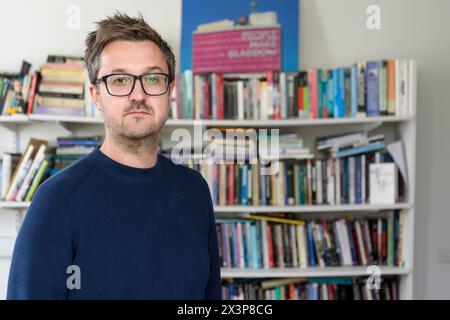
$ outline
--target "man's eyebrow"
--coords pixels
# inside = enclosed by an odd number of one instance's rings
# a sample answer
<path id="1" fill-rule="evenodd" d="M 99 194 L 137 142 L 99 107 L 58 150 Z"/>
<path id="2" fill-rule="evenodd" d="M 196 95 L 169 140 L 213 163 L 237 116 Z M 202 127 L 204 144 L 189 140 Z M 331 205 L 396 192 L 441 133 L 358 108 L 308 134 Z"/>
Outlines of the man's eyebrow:
<path id="1" fill-rule="evenodd" d="M 163 72 L 162 68 L 161 68 L 157 66 L 149 66 L 144 69 L 146 73 L 147 72 L 156 71 Z M 118 68 L 111 70 L 110 73 L 129 73 L 124 69 L 121 68 Z"/>

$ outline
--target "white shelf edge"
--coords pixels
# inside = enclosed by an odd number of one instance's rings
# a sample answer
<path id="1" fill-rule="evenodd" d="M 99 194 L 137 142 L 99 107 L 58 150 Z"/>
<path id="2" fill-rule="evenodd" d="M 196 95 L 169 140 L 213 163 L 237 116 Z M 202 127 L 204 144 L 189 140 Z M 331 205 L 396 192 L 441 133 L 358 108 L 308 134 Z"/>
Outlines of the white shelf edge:
<path id="1" fill-rule="evenodd" d="M 196 124 L 207 126 L 254 127 L 275 127 L 306 126 L 329 125 L 363 124 L 372 123 L 402 122 L 414 120 L 416 116 L 380 116 L 378 117 L 352 118 L 326 119 L 292 119 L 270 120 L 234 120 L 230 119 L 220 120 L 216 120 L 208 119 L 204 120 L 182 119 L 167 119 L 166 126 L 192 126 Z M 103 124 L 103 118 L 75 116 L 41 115 L 36 114 L 29 115 L 0 116 L 0 124 L 5 123 L 24 123 L 36 121 L 45 122 L 58 122 L 88 124 Z"/>
<path id="2" fill-rule="evenodd" d="M 22 202 L 8 201 L 0 201 L 0 208 L 11 209 L 19 209 L 28 208 L 30 204 L 30 202 L 20 201 Z"/>
<path id="3" fill-rule="evenodd" d="M 221 270 L 221 277 L 224 278 L 292 278 L 299 277 L 297 278 L 308 277 L 339 277 L 362 276 L 370 276 L 371 272 L 367 272 L 367 267 L 361 266 L 356 267 L 336 267 L 314 268 L 283 268 L 261 269 L 255 269 L 223 268 Z M 412 270 L 404 267 L 394 267 L 380 266 L 381 276 L 406 275 L 411 274 Z"/>
<path id="4" fill-rule="evenodd" d="M 360 211 L 369 211 L 392 210 L 408 209 L 414 206 L 410 203 L 399 203 L 392 205 L 372 205 L 368 204 L 362 205 L 312 205 L 290 206 L 236 206 L 215 206 L 213 211 L 222 213 L 225 212 L 273 212 L 277 211 L 286 212 L 340 212 L 351 211 L 355 212 Z M 29 202 L 0 201 L 0 208 L 28 208 L 30 203 Z"/>
<path id="5" fill-rule="evenodd" d="M 399 203 L 392 205 L 372 205 L 368 204 L 360 205 L 312 205 L 290 206 L 215 206 L 213 211 L 222 213 L 229 212 L 274 212 L 278 211 L 285 212 L 340 212 L 351 211 L 355 212 L 362 211 L 369 211 L 392 210 L 408 209 L 412 207 L 412 203 Z"/>
<path id="6" fill-rule="evenodd" d="M 19 123 L 28 122 L 29 120 L 29 116 L 21 114 L 20 115 L 6 116 L 5 115 L 1 116 L 0 117 L 0 123 Z"/>
<path id="7" fill-rule="evenodd" d="M 412 116 L 382 116 L 376 117 L 354 118 L 340 118 L 336 119 L 332 118 L 328 119 L 291 119 L 269 120 L 237 120 L 227 119 L 221 120 L 207 119 L 203 120 L 199 119 L 198 120 L 184 119 L 171 119 L 167 120 L 166 125 L 172 126 L 179 125 L 192 125 L 196 124 L 208 126 L 226 126 L 237 127 L 235 126 L 244 127 L 263 126 L 271 127 L 278 126 L 282 127 L 293 126 L 306 126 L 329 125 L 361 124 L 385 122 L 402 122 L 414 120 L 416 116 L 410 115 Z"/>
<path id="8" fill-rule="evenodd" d="M 77 123 L 82 123 L 99 124 L 103 124 L 103 119 L 99 118 L 92 117 L 74 116 L 64 116 L 46 115 L 32 114 L 28 116 L 31 122 L 32 121 L 37 121 L 46 122 L 44 121 L 52 122 L 56 122 Z"/>

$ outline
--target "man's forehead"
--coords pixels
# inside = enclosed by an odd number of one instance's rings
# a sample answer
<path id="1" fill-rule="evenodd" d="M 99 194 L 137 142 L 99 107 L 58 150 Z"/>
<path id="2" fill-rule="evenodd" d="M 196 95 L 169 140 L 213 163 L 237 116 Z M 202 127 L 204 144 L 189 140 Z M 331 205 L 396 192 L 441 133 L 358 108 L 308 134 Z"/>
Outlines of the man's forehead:
<path id="1" fill-rule="evenodd" d="M 107 70 L 110 72 L 129 72 L 133 70 L 139 69 L 140 72 L 167 72 L 167 64 L 163 54 L 159 47 L 152 41 L 114 41 L 105 46 L 105 47 L 101 54 L 101 69 Z"/>

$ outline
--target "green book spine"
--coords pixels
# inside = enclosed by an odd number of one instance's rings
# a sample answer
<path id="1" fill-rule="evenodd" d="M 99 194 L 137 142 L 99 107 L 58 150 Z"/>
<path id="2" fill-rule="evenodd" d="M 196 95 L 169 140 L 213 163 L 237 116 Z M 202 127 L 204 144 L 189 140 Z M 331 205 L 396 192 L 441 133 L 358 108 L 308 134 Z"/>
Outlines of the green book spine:
<path id="1" fill-rule="evenodd" d="M 31 199 L 35 192 L 39 184 L 42 179 L 44 173 L 46 169 L 48 164 L 48 160 L 44 160 L 41 165 L 34 179 L 33 180 L 32 184 L 26 196 L 25 201 L 31 201 Z"/>

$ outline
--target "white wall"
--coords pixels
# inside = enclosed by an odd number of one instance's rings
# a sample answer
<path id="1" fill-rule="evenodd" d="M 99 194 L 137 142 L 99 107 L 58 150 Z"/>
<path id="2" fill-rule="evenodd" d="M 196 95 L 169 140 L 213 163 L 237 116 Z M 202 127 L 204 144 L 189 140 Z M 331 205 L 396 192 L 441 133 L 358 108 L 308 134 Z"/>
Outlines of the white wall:
<path id="1" fill-rule="evenodd" d="M 439 264 L 438 249 L 450 249 L 450 213 L 447 208 L 446 193 L 450 188 L 450 171 L 446 168 L 450 155 L 450 149 L 447 138 L 450 133 L 448 122 L 450 118 L 450 63 L 448 58 L 450 54 L 450 1 L 446 0 L 301 0 L 300 64 L 303 68 L 344 66 L 360 60 L 388 58 L 416 58 L 419 63 L 417 174 L 415 261 L 415 285 L 414 292 L 416 298 L 450 298 L 450 264 Z M 93 28 L 93 22 L 100 19 L 117 8 L 131 14 L 141 11 L 147 19 L 170 43 L 179 57 L 180 42 L 181 0 L 78 1 L 60 0 L 18 0 L 8 3 L 8 10 L 0 11 L 0 31 L 1 47 L 0 70 L 16 71 L 24 57 L 36 66 L 44 62 L 48 53 L 69 54 L 82 54 L 84 49 L 84 39 L 87 31 Z M 382 30 L 369 32 L 366 27 L 366 7 L 371 4 L 377 4 L 381 7 Z M 71 3 L 81 7 L 81 30 L 69 30 L 66 25 L 66 9 Z M 29 135 L 37 133 L 45 137 L 66 132 L 56 126 L 36 125 L 26 131 L 21 139 L 23 145 Z M 0 298 L 5 297 L 6 279 L 9 262 L 0 259 Z M 6 132 L 0 128 L 0 153 L 8 147 Z M 0 0 L 0 7 L 5 8 L 4 0 Z M 19 16 L 22 21 L 13 28 Z"/>

